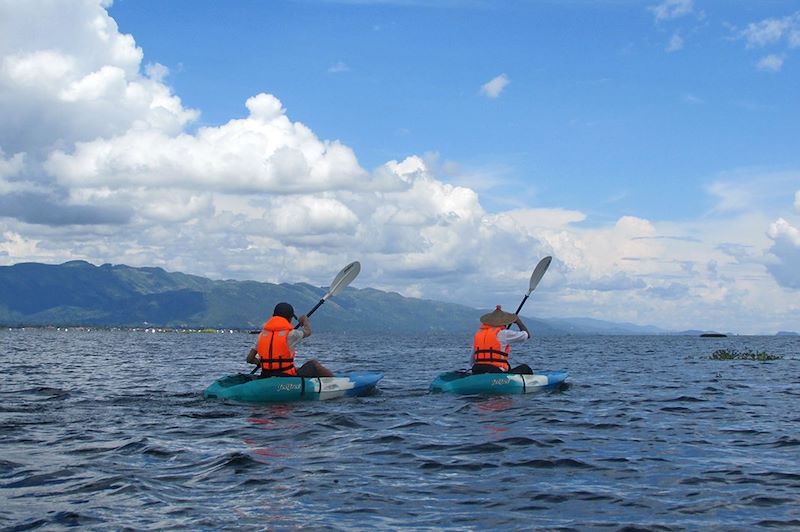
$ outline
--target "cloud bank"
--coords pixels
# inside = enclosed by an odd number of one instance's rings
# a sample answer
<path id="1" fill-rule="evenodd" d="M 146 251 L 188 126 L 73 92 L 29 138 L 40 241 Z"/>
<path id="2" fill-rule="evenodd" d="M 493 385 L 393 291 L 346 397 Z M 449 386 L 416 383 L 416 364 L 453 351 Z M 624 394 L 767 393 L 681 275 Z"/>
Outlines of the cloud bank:
<path id="1" fill-rule="evenodd" d="M 143 53 L 131 35 L 122 34 L 101 0 L 64 3 L 31 0 L 27 2 L 0 1 L 0 166 L 0 256 L 5 264 L 23 261 L 59 262 L 74 259 L 163 267 L 212 277 L 324 283 L 343 265 L 358 258 L 365 266 L 359 284 L 483 307 L 517 304 L 533 267 L 543 255 L 554 255 L 554 264 L 539 289 L 531 314 L 592 316 L 672 327 L 740 328 L 783 328 L 795 314 L 775 313 L 776 306 L 786 309 L 800 286 L 800 245 L 795 214 L 773 219 L 751 209 L 731 181 L 722 181 L 713 190 L 724 218 L 676 223 L 624 216 L 608 224 L 590 225 L 586 214 L 569 208 L 525 208 L 496 212 L 486 211 L 476 188 L 457 185 L 459 174 L 443 181 L 430 159 L 415 154 L 365 170 L 353 149 L 336 140 L 320 139 L 309 126 L 293 120 L 277 96 L 262 91 L 243 102 L 242 115 L 220 125 L 193 128 L 201 111 L 185 107 L 167 83 L 170 71 L 160 64 L 142 64 Z M 670 20 L 692 11 L 691 1 L 666 1 L 653 9 L 657 19 Z M 503 73 L 484 85 L 481 94 L 497 99 L 510 81 Z M 800 213 L 800 191 L 793 199 Z"/>

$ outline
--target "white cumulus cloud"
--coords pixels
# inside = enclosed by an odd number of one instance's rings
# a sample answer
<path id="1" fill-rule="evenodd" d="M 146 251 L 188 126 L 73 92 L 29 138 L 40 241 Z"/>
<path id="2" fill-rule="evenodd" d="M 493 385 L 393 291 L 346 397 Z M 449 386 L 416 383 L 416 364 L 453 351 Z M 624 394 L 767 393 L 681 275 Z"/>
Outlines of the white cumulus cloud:
<path id="1" fill-rule="evenodd" d="M 657 21 L 665 21 L 675 19 L 692 13 L 693 9 L 693 0 L 663 0 L 662 2 L 649 8 L 653 13 Z"/>
<path id="2" fill-rule="evenodd" d="M 671 37 L 666 48 L 666 52 L 674 52 L 683 49 L 684 45 L 684 40 L 679 33 L 674 33 Z"/>
<path id="3" fill-rule="evenodd" d="M 780 42 L 785 39 L 787 45 L 792 48 L 800 47 L 800 11 L 787 16 L 778 18 L 770 18 L 748 24 L 746 28 L 739 31 L 739 35 L 745 39 L 748 47 L 762 47 Z"/>
<path id="4" fill-rule="evenodd" d="M 800 291 L 800 230 L 783 218 L 779 218 L 769 226 L 768 234 L 773 242 L 769 252 L 777 259 L 768 265 L 768 269 L 780 285 Z"/>
<path id="5" fill-rule="evenodd" d="M 783 65 L 784 61 L 784 57 L 776 54 L 770 54 L 765 56 L 758 61 L 756 65 L 757 69 L 764 71 L 772 72 L 776 72 L 780 71 Z"/>
<path id="6" fill-rule="evenodd" d="M 507 75 L 503 73 L 495 77 L 486 83 L 481 88 L 480 93 L 492 99 L 499 97 L 505 88 L 510 82 L 510 80 Z"/>
<path id="7" fill-rule="evenodd" d="M 153 127 L 176 134 L 197 117 L 198 112 L 183 107 L 178 97 L 158 79 L 143 75 L 139 69 L 143 53 L 131 36 L 119 33 L 116 22 L 109 16 L 101 2 L 83 0 L 76 2 L 0 2 L 0 93 L 0 115 L 4 116 L 0 130 L 0 145 L 8 152 L 44 152 L 53 148 L 116 134 L 134 127 L 140 128 Z"/>
<path id="8" fill-rule="evenodd" d="M 204 190 L 237 193 L 296 193 L 370 186 L 368 175 L 359 165 L 352 150 L 338 142 L 320 140 L 303 124 L 289 120 L 279 100 L 272 95 L 260 94 L 247 100 L 248 117 L 231 121 L 221 126 L 201 128 L 193 135 L 155 128 L 132 128 L 118 135 L 86 142 L 77 142 L 71 151 L 54 150 L 45 161 L 45 168 L 62 185 L 72 187 L 95 187 L 166 186 L 192 189 L 202 185 Z"/>
<path id="9" fill-rule="evenodd" d="M 345 63 L 341 61 L 337 61 L 337 62 L 333 64 L 328 68 L 328 72 L 334 74 L 342 73 L 350 71 L 349 66 Z"/>
<path id="10" fill-rule="evenodd" d="M 771 239 L 775 239 L 784 238 L 794 246 L 800 247 L 800 231 L 783 218 L 780 218 L 771 224 L 768 233 Z"/>
<path id="11" fill-rule="evenodd" d="M 0 148 L 0 179 L 13 176 L 19 173 L 23 169 L 25 153 L 18 153 L 6 158 L 4 152 Z"/>
<path id="12" fill-rule="evenodd" d="M 690 93 L 685 93 L 682 97 L 682 101 L 688 104 L 697 105 L 703 104 L 706 102 L 702 98 Z"/>

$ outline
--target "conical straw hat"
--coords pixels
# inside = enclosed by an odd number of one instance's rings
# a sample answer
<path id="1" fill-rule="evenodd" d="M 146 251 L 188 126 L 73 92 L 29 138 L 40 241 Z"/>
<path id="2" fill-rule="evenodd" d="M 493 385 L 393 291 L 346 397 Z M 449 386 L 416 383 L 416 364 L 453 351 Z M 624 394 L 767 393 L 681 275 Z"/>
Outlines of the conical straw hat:
<path id="1" fill-rule="evenodd" d="M 485 324 L 498 327 L 502 326 L 506 326 L 516 321 L 518 315 L 501 310 L 501 305 L 497 305 L 495 310 L 480 317 L 480 321 Z"/>

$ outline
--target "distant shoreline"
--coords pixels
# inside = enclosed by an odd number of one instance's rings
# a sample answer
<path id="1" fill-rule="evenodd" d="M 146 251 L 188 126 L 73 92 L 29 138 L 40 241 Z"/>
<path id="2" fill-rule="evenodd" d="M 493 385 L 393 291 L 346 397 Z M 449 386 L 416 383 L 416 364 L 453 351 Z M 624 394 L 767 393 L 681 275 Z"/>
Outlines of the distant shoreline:
<path id="1" fill-rule="evenodd" d="M 151 334 L 157 333 L 164 334 L 174 333 L 181 334 L 252 334 L 259 332 L 251 328 L 227 327 L 206 327 L 202 328 L 190 327 L 120 326 L 68 325 L 12 325 L 0 324 L 0 331 L 23 331 L 28 330 L 54 332 L 92 332 L 96 331 L 113 332 L 139 332 Z M 782 331 L 776 334 L 727 334 L 710 336 L 700 335 L 693 333 L 642 333 L 636 334 L 614 333 L 570 333 L 539 335 L 534 334 L 533 341 L 538 337 L 571 337 L 650 337 L 657 338 L 670 337 L 709 338 L 726 339 L 753 337 L 796 337 L 800 334 Z M 316 335 L 338 334 L 359 335 L 373 333 L 362 331 L 318 331 Z M 414 332 L 413 335 L 439 334 L 458 335 L 463 333 L 452 331 L 430 331 L 428 332 Z M 384 333 L 389 336 L 405 334 L 392 331 Z"/>

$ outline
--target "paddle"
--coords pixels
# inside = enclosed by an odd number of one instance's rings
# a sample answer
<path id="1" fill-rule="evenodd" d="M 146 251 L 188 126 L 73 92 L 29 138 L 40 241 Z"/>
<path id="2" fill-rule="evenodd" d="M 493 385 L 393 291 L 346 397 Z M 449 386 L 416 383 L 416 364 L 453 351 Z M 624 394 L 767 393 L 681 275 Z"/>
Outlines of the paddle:
<path id="1" fill-rule="evenodd" d="M 328 291 L 305 316 L 309 317 L 329 298 L 339 293 L 345 288 L 357 277 L 360 272 L 360 262 L 354 261 L 341 270 L 335 277 L 330 286 Z M 257 365 L 251 372 L 251 374 L 255 373 L 259 368 Z M 295 327 L 296 330 L 301 327 L 300 322 Z"/>
<path id="2" fill-rule="evenodd" d="M 332 282 L 328 291 L 306 315 L 308 318 L 329 298 L 337 294 L 346 287 L 357 277 L 360 272 L 360 263 L 356 261 L 349 264 L 339 272 Z M 295 328 L 298 328 L 302 325 L 298 324 Z"/>
<path id="3" fill-rule="evenodd" d="M 540 260 L 533 272 L 530 279 L 528 291 L 517 308 L 515 314 L 518 315 L 532 292 L 536 288 L 549 267 L 552 259 L 550 255 Z M 508 324 L 507 328 L 510 328 L 512 324 Z"/>

